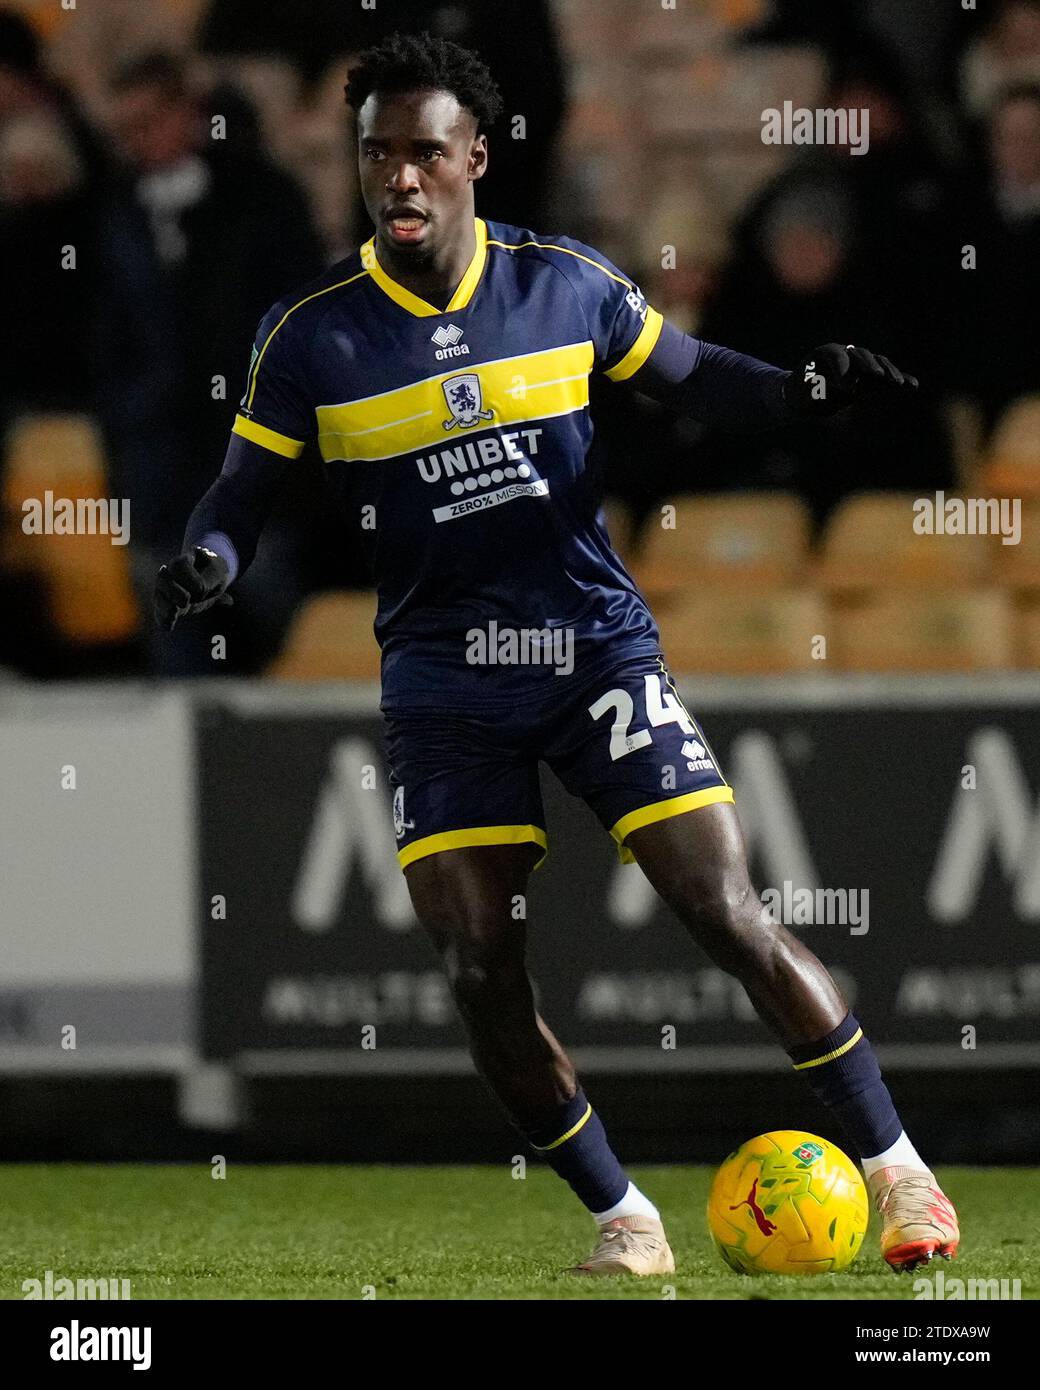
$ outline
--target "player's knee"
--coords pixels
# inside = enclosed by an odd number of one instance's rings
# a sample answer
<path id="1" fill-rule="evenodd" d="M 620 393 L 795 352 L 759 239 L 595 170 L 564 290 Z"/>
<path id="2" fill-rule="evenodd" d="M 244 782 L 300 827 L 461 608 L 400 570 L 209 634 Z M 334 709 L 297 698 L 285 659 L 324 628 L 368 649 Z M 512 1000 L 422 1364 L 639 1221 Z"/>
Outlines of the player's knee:
<path id="1" fill-rule="evenodd" d="M 769 947 L 767 916 L 749 881 L 736 878 L 702 882 L 696 892 L 689 895 L 687 921 L 698 941 L 717 965 L 738 976 Z"/>
<path id="2" fill-rule="evenodd" d="M 747 913 L 748 899 L 752 892 L 750 884 L 744 876 L 713 875 L 693 876 L 688 880 L 686 896 L 689 912 L 700 922 L 722 932 L 733 932 L 738 931 Z"/>
<path id="3" fill-rule="evenodd" d="M 474 1014 L 493 1009 L 516 983 L 522 972 L 522 965 L 506 950 L 497 935 L 485 931 L 453 936 L 443 956 L 450 989 L 457 1006 L 463 1014 Z"/>

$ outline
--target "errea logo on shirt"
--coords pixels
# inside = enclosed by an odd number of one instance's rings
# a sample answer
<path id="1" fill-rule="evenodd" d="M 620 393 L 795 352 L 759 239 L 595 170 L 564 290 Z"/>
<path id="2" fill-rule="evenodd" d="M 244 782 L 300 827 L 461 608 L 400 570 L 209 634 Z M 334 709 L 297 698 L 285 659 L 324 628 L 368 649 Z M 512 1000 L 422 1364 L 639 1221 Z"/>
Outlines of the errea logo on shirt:
<path id="1" fill-rule="evenodd" d="M 439 326 L 431 336 L 431 340 L 438 348 L 434 357 L 439 360 L 466 355 L 470 352 L 469 346 L 460 342 L 463 336 L 463 331 L 453 324 Z"/>

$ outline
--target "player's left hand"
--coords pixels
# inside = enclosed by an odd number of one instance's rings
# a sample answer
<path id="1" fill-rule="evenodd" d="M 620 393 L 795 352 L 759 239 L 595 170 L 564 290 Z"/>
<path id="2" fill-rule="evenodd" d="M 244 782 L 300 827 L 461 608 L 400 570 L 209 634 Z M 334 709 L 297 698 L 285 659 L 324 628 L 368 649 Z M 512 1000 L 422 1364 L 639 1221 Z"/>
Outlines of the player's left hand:
<path id="1" fill-rule="evenodd" d="M 919 384 L 916 378 L 899 370 L 888 358 L 852 344 L 828 343 L 815 348 L 793 371 L 784 386 L 784 397 L 789 407 L 801 416 L 830 415 L 858 400 L 897 394 L 904 396 L 916 390 Z"/>
<path id="2" fill-rule="evenodd" d="M 233 604 L 233 598 L 224 592 L 229 582 L 228 564 L 222 557 L 203 547 L 196 547 L 160 567 L 155 583 L 153 609 L 157 625 L 171 632 L 180 618 L 204 612 L 216 604 Z"/>

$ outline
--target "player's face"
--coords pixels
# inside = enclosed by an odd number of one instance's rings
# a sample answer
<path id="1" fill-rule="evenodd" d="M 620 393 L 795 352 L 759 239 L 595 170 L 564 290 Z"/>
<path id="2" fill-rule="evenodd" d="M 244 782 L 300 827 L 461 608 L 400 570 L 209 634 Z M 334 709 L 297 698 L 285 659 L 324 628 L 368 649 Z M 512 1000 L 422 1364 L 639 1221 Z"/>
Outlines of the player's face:
<path id="1" fill-rule="evenodd" d="M 453 240 L 474 214 L 472 183 L 484 173 L 487 157 L 486 138 L 475 134 L 476 119 L 450 93 L 422 89 L 417 92 L 369 95 L 358 115 L 359 169 L 363 199 L 377 230 L 377 240 L 425 258 Z"/>

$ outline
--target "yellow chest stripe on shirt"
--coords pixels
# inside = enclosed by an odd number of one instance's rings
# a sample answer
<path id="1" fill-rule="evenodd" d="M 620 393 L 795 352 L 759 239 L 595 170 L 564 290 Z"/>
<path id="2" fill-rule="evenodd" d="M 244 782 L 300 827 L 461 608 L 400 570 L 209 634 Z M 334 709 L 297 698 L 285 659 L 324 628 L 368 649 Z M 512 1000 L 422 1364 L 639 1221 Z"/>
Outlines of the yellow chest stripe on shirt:
<path id="1" fill-rule="evenodd" d="M 588 341 L 470 366 L 463 360 L 454 368 L 411 385 L 355 401 L 316 407 L 319 446 L 325 460 L 378 460 L 440 446 L 450 446 L 470 432 L 568 414 L 586 408 L 589 401 L 588 377 L 594 362 L 593 342 Z M 479 416 L 472 425 L 458 424 L 442 385 L 464 375 L 475 375 L 479 382 Z"/>

